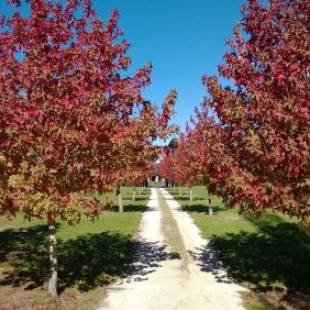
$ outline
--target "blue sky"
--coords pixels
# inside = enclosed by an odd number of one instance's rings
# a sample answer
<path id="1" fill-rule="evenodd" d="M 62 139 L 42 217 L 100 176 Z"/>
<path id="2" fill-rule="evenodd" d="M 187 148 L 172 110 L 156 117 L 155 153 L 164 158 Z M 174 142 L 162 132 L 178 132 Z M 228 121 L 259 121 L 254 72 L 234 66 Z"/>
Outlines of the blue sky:
<path id="1" fill-rule="evenodd" d="M 201 76 L 205 74 L 212 75 L 217 74 L 217 66 L 222 62 L 222 58 L 227 48 L 224 41 L 232 37 L 232 29 L 240 18 L 240 7 L 244 1 L 239 0 L 135 0 L 94 0 L 95 8 L 100 15 L 104 16 L 113 8 L 117 8 L 121 12 L 120 25 L 125 32 L 125 36 L 131 44 L 130 54 L 133 58 L 134 67 L 140 66 L 147 62 L 152 62 L 154 67 L 152 75 L 152 83 L 145 91 L 145 96 L 158 104 L 162 102 L 169 90 L 175 88 L 178 93 L 178 99 L 176 107 L 177 114 L 175 118 L 176 122 L 184 128 L 186 122 L 194 111 L 194 107 L 199 105 L 206 93 L 201 81 Z"/>
<path id="2" fill-rule="evenodd" d="M 201 81 L 201 76 L 205 74 L 210 75 L 217 74 L 217 65 L 223 62 L 222 58 L 226 50 L 225 40 L 232 37 L 232 29 L 240 18 L 240 7 L 245 0 L 107 0 L 93 0 L 94 8 L 101 17 L 106 19 L 113 8 L 119 9 L 121 15 L 119 24 L 125 33 L 125 38 L 132 44 L 129 53 L 133 60 L 133 70 L 147 62 L 152 62 L 154 69 L 152 75 L 152 83 L 144 92 L 147 99 L 159 104 L 163 101 L 170 89 L 176 89 L 178 93 L 175 122 L 183 128 L 193 111 L 195 106 L 199 105 L 206 93 Z M 4 0 L 0 0 L 0 13 L 9 12 Z M 24 13 L 29 10 L 23 8 Z"/>

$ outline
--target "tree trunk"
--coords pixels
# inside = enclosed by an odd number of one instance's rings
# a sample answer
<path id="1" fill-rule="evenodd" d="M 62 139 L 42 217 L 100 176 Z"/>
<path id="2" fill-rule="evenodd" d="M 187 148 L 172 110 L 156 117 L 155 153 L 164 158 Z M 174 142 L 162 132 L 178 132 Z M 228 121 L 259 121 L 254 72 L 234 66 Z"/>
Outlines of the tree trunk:
<path id="1" fill-rule="evenodd" d="M 211 203 L 211 199 L 210 196 L 208 200 L 209 200 L 209 204 L 208 213 L 209 215 L 213 215 L 213 209 L 211 204 L 212 202 Z"/>
<path id="2" fill-rule="evenodd" d="M 132 201 L 135 201 L 136 199 L 136 191 L 134 187 L 132 194 Z M 141 193 L 141 192 L 140 191 L 140 193 Z"/>
<path id="3" fill-rule="evenodd" d="M 190 201 L 193 201 L 192 190 L 191 188 L 189 194 Z"/>
<path id="4" fill-rule="evenodd" d="M 120 187 L 118 187 L 117 190 L 118 208 L 118 212 L 120 213 L 123 213 L 123 208 L 122 199 Z"/>
<path id="5" fill-rule="evenodd" d="M 49 249 L 50 269 L 50 276 L 48 286 L 48 292 L 51 296 L 56 297 L 57 297 L 57 287 L 58 271 L 57 250 L 56 228 L 54 222 L 50 222 L 49 225 L 49 242 L 50 240 Z"/>

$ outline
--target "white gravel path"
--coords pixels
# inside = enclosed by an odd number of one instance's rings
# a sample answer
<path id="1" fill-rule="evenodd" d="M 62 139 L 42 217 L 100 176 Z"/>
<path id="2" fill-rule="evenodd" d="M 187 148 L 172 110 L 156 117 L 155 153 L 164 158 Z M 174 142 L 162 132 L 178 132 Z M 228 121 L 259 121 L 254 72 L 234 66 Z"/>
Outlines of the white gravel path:
<path id="1" fill-rule="evenodd" d="M 243 309 L 241 293 L 247 290 L 229 280 L 225 272 L 216 258 L 212 249 L 208 248 L 208 241 L 202 238 L 199 230 L 187 213 L 182 211 L 177 201 L 166 191 L 162 189 L 152 189 L 150 200 L 148 204 L 149 211 L 144 212 L 138 238 L 142 244 L 139 254 L 140 258 L 136 264 L 137 273 L 113 285 L 108 289 L 107 296 L 98 310 L 186 310 L 214 309 L 218 310 Z M 186 259 L 169 255 L 169 243 L 165 249 L 165 238 L 162 227 L 162 213 L 160 209 L 158 197 L 160 190 L 163 195 L 177 225 L 181 239 L 186 250 Z"/>

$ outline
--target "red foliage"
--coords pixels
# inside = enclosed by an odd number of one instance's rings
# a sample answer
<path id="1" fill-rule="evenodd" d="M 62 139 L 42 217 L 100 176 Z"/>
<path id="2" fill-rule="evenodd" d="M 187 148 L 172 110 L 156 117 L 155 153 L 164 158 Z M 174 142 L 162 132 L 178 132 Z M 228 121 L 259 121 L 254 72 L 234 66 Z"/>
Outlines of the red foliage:
<path id="1" fill-rule="evenodd" d="M 202 183 L 206 176 L 206 169 L 208 165 L 209 151 L 209 143 L 216 137 L 207 137 L 206 133 L 208 134 L 213 128 L 215 133 L 217 126 L 212 119 L 208 117 L 208 110 L 205 108 L 202 112 L 196 110 L 196 121 L 193 120 L 193 128 L 187 127 L 186 132 L 182 134 L 178 140 L 178 142 L 172 145 L 160 162 L 157 168 L 159 174 L 172 182 L 190 187 Z"/>
<path id="2" fill-rule="evenodd" d="M 309 87 L 310 51 L 309 27 L 310 23 L 309 1 L 289 1 L 279 0 L 270 2 L 270 7 L 265 7 L 257 1 L 251 1 L 243 7 L 243 20 L 235 30 L 235 38 L 228 43 L 232 49 L 225 57 L 226 63 L 220 67 L 220 72 L 223 77 L 233 79 L 236 89 L 221 88 L 216 78 L 204 77 L 204 82 L 212 97 L 209 103 L 216 112 L 224 131 L 222 141 L 225 146 L 225 153 L 231 156 L 230 174 L 227 178 L 231 191 L 225 197 L 234 203 L 238 203 L 255 210 L 270 207 L 303 218 L 309 216 L 310 168 L 310 91 Z M 247 32 L 247 40 L 241 33 Z"/>
<path id="3" fill-rule="evenodd" d="M 310 214 L 309 196 L 310 188 L 310 94 L 309 82 L 310 62 L 310 11 L 309 1 L 279 0 L 269 2 L 268 6 L 264 6 L 257 0 L 250 0 L 242 9 L 243 19 L 234 31 L 234 39 L 227 42 L 232 49 L 225 56 L 225 64 L 219 67 L 221 76 L 232 81 L 233 87 L 222 87 L 216 77 L 204 77 L 203 80 L 211 96 L 207 101 L 218 119 L 217 126 L 205 127 L 209 120 L 207 116 L 198 122 L 193 132 L 199 127 L 203 128 L 205 155 L 203 172 L 207 178 L 210 191 L 220 195 L 232 205 L 238 204 L 256 212 L 264 208 L 272 208 L 297 216 L 307 222 Z M 195 156 L 198 145 L 193 144 L 190 163 L 201 160 L 199 153 Z M 181 140 L 181 145 L 191 144 L 191 136 L 187 133 L 185 142 Z M 182 160 L 175 165 L 184 166 Z M 198 176 L 202 171 L 195 167 Z"/>
<path id="4" fill-rule="evenodd" d="M 38 0 L 30 0 L 31 16 L 27 19 L 16 13 L 12 18 L 6 17 L 0 33 L 0 167 L 1 180 L 0 187 L 1 212 L 8 210 L 12 212 L 18 208 L 30 215 L 54 219 L 58 216 L 71 221 L 79 216 L 80 207 L 84 205 L 87 214 L 94 216 L 101 210 L 90 198 L 85 201 L 85 193 L 96 191 L 101 192 L 122 183 L 131 176 L 139 173 L 153 161 L 157 151 L 152 142 L 158 137 L 165 137 L 173 130 L 168 125 L 176 95 L 172 92 L 173 99 L 164 103 L 162 112 L 142 97 L 141 90 L 150 83 L 151 65 L 146 65 L 131 76 L 125 73 L 131 61 L 126 55 L 129 45 L 122 37 L 122 32 L 118 26 L 118 12 L 114 11 L 107 22 L 100 21 L 92 10 L 89 1 L 75 0 L 67 1 L 65 6 L 52 1 Z M 18 5 L 20 1 L 10 1 Z"/>

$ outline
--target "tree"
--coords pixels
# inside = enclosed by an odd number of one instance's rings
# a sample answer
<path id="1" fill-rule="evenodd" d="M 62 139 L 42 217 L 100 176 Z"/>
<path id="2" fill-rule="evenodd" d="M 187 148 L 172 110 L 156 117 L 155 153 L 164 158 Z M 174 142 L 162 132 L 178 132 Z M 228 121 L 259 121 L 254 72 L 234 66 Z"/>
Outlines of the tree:
<path id="1" fill-rule="evenodd" d="M 178 140 L 173 140 L 169 145 L 168 151 L 166 152 L 166 156 L 163 157 L 158 166 L 159 173 L 167 179 L 175 183 L 190 187 L 190 199 L 192 202 L 192 185 L 202 184 L 205 167 L 203 164 L 203 160 L 205 157 L 205 149 L 204 138 L 197 124 L 192 120 L 194 127 L 194 129 L 187 125 L 186 132 L 181 134 Z M 198 110 L 196 110 L 196 114 L 197 118 L 201 118 Z"/>
<path id="2" fill-rule="evenodd" d="M 220 67 L 220 73 L 224 78 L 231 79 L 234 87 L 221 87 L 216 77 L 204 77 L 203 80 L 211 96 L 209 103 L 214 110 L 222 128 L 221 142 L 224 147 L 224 158 L 228 159 L 226 169 L 219 172 L 211 171 L 213 182 L 213 188 L 234 205 L 238 203 L 244 207 L 258 212 L 265 208 L 272 208 L 298 217 L 305 221 L 309 221 L 310 209 L 309 199 L 310 185 L 310 92 L 309 83 L 310 61 L 310 44 L 309 29 L 310 21 L 309 2 L 305 0 L 300 1 L 290 0 L 272 0 L 265 6 L 257 0 L 251 0 L 242 8 L 243 18 L 234 31 L 234 39 L 227 41 L 231 49 L 225 56 L 225 64 Z"/>
<path id="3" fill-rule="evenodd" d="M 119 212 L 123 213 L 123 208 L 120 187 L 125 184 L 129 184 L 134 185 L 147 179 L 153 168 L 153 164 L 161 153 L 161 149 L 155 145 L 156 138 L 166 139 L 178 129 L 173 125 L 169 126 L 169 121 L 174 111 L 174 107 L 177 96 L 176 90 L 173 90 L 168 94 L 163 103 L 161 111 L 156 106 L 145 101 L 143 104 L 143 109 L 138 117 L 135 116 L 130 119 L 126 127 L 122 126 L 117 130 L 117 134 L 113 140 L 113 158 L 115 163 L 111 169 L 118 197 Z M 117 158 L 118 162 L 115 162 L 115 158 Z"/>
<path id="4" fill-rule="evenodd" d="M 73 224 L 84 214 L 91 217 L 97 216 L 104 206 L 95 199 L 84 194 L 91 192 L 102 192 L 115 186 L 119 181 L 119 173 L 125 158 L 122 151 L 133 151 L 134 147 L 124 148 L 132 125 L 145 122 L 145 116 L 153 117 L 151 104 L 145 101 L 141 94 L 141 89 L 149 84 L 150 65 L 141 68 L 131 77 L 126 72 L 132 60 L 126 55 L 129 45 L 122 37 L 122 33 L 118 26 L 118 12 L 114 11 L 108 21 L 104 23 L 98 19 L 88 0 L 70 0 L 64 5 L 54 1 L 38 0 L 29 0 L 31 15 L 24 18 L 17 10 L 12 17 L 1 17 L 0 46 L 0 167 L 1 181 L 0 185 L 1 213 L 14 214 L 18 209 L 28 217 L 36 216 L 47 221 L 50 233 L 50 248 L 51 274 L 48 290 L 53 296 L 57 295 L 56 219 L 61 219 Z M 167 126 L 170 116 L 171 105 L 156 115 L 156 119 L 164 118 Z M 160 131 L 147 131 L 144 141 L 154 140 Z M 161 136 L 169 131 L 168 127 L 162 126 Z M 20 5 L 21 1 L 11 0 L 9 2 L 16 6 Z"/>
<path id="5" fill-rule="evenodd" d="M 167 152 L 160 162 L 158 170 L 168 179 L 186 186 L 190 188 L 190 200 L 192 200 L 192 185 L 204 184 L 214 193 L 219 189 L 223 190 L 223 183 L 229 171 L 227 168 L 231 165 L 230 157 L 225 154 L 221 138 L 222 134 L 222 129 L 220 125 L 216 123 L 206 104 L 203 104 L 200 109 L 196 107 L 194 117 L 191 117 L 191 125 L 187 125 L 185 133 L 181 134 L 177 142 L 175 141 L 172 146 Z M 209 213 L 212 214 L 211 198 L 208 193 L 209 207 Z M 219 178 L 220 174 L 224 176 L 221 180 Z M 223 194 L 219 190 L 216 194 Z M 221 184 L 221 186 L 215 186 L 213 185 Z"/>
<path id="6" fill-rule="evenodd" d="M 190 199 L 192 202 L 192 186 L 198 184 L 202 183 L 202 176 L 201 171 L 199 165 L 201 164 L 197 160 L 197 156 L 199 156 L 197 146 L 199 147 L 195 140 L 196 137 L 194 132 L 189 131 L 185 134 L 181 134 L 179 141 L 179 145 L 175 152 L 171 153 L 170 165 L 171 165 L 169 169 L 173 168 L 173 181 L 178 184 L 186 186 L 190 188 Z"/>

